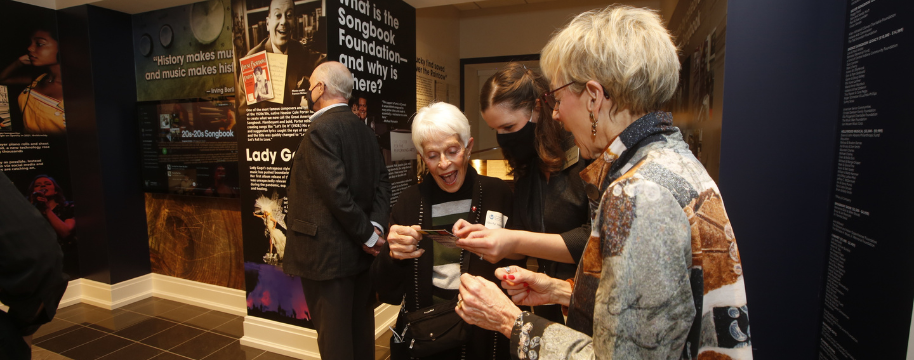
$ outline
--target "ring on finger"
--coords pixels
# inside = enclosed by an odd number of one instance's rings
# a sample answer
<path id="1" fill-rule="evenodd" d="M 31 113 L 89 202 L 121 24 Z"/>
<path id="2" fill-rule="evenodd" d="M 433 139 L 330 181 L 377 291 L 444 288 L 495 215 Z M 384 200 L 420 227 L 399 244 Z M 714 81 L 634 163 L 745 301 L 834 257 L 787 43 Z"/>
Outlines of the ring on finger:
<path id="1" fill-rule="evenodd" d="M 457 308 L 458 307 L 462 309 L 463 307 L 463 300 L 461 299 L 459 299 L 457 304 Z"/>

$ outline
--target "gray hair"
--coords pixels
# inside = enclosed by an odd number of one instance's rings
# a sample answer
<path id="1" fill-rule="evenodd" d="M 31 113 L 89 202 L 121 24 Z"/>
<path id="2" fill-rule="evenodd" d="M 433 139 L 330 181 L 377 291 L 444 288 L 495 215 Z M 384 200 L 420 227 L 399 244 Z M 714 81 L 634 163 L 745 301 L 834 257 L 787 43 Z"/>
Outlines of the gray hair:
<path id="1" fill-rule="evenodd" d="M 341 63 L 334 61 L 321 63 L 314 71 L 313 77 L 317 77 L 323 81 L 326 88 L 324 89 L 332 96 L 337 96 L 345 98 L 346 100 L 350 99 L 353 86 L 353 76 L 347 67 Z"/>
<path id="2" fill-rule="evenodd" d="M 567 25 L 553 36 L 542 50 L 540 64 L 544 73 L 554 86 L 574 82 L 571 89 L 579 94 L 582 90 L 585 82 L 593 80 L 599 82 L 617 106 L 617 110 L 628 109 L 636 113 L 643 113 L 658 110 L 672 97 L 678 84 L 680 66 L 676 48 L 668 31 L 664 26 L 659 15 L 654 10 L 618 5 L 611 5 L 601 9 L 591 10 L 578 15 Z"/>
<path id="3" fill-rule="evenodd" d="M 466 147 L 470 139 L 470 126 L 467 118 L 456 106 L 443 102 L 435 102 L 419 110 L 413 119 L 412 130 L 412 140 L 419 153 L 424 156 L 423 142 L 431 137 L 443 135 L 457 135 L 461 143 Z"/>

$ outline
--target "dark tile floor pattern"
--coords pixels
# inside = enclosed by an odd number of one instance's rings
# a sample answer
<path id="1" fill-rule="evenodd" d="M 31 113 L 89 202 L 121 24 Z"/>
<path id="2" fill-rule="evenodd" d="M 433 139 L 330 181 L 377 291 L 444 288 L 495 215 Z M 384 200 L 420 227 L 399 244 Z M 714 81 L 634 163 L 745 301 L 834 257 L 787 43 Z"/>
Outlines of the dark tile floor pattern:
<path id="1" fill-rule="evenodd" d="M 86 304 L 79 304 L 60 309 L 54 320 L 40 328 L 33 338 L 33 360 L 85 359 L 126 360 L 215 359 L 273 360 L 294 359 L 290 357 L 242 345 L 238 341 L 243 335 L 243 317 L 153 297 L 113 310 L 108 310 Z M 387 360 L 390 355 L 388 342 L 390 335 L 389 331 L 376 340 L 376 360 Z"/>

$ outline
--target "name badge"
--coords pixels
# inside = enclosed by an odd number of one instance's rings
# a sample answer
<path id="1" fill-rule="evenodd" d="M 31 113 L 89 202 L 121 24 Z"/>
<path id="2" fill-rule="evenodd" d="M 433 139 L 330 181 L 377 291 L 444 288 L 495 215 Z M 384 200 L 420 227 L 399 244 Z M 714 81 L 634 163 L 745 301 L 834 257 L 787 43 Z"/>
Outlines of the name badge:
<path id="1" fill-rule="evenodd" d="M 485 227 L 491 229 L 497 229 L 504 228 L 507 222 L 508 217 L 498 212 L 489 210 L 486 214 L 485 223 Z"/>
<path id="2" fill-rule="evenodd" d="M 580 158 L 579 146 L 575 146 L 565 152 L 565 163 L 562 170 L 564 170 L 572 166 L 578 162 Z"/>

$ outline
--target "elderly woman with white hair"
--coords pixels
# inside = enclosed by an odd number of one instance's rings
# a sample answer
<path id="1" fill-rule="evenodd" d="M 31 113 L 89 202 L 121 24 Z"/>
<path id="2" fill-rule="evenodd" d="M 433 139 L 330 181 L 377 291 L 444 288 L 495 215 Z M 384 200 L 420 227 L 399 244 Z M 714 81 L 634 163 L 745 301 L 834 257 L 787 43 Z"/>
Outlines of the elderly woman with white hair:
<path id="1" fill-rule="evenodd" d="M 747 359 L 752 357 L 743 273 L 735 237 L 716 184 L 688 148 L 670 114 L 658 111 L 672 96 L 678 81 L 679 63 L 672 39 L 654 11 L 614 5 L 580 14 L 554 35 L 542 51 L 541 66 L 554 89 L 544 94 L 544 102 L 553 109 L 553 117 L 572 133 L 583 157 L 595 159 L 581 174 L 593 209 L 592 232 L 573 281 L 554 279 L 516 267 L 500 268 L 495 273 L 512 298 L 504 297 L 496 284 L 474 276 L 462 275 L 460 291 L 462 300 L 455 311 L 469 323 L 497 331 L 510 338 L 512 355 L 520 359 Z M 514 303 L 530 305 L 558 303 L 569 307 L 567 327 L 521 311 Z"/>
<path id="2" fill-rule="evenodd" d="M 413 141 L 429 171 L 422 182 L 403 191 L 391 212 L 387 244 L 377 257 L 372 267 L 372 278 L 380 300 L 392 304 L 403 305 L 391 343 L 391 359 L 419 358 L 450 359 L 506 359 L 510 357 L 507 339 L 498 333 L 467 325 L 453 311 L 462 272 L 494 281 L 495 268 L 524 265 L 523 256 L 512 256 L 492 264 L 482 257 L 447 243 L 440 243 L 419 232 L 424 229 L 438 229 L 450 231 L 458 220 L 462 219 L 474 224 L 483 224 L 491 228 L 505 227 L 512 210 L 512 191 L 502 180 L 477 174 L 469 164 L 470 155 L 473 145 L 468 120 L 460 110 L 453 105 L 438 102 L 420 109 L 413 120 L 412 131 Z M 407 323 L 415 329 L 416 324 L 407 322 L 407 315 L 435 312 L 449 312 L 459 324 L 444 327 L 446 339 L 436 338 L 437 334 L 423 338 L 426 334 L 414 334 L 411 339 Z M 445 309 L 431 310 L 442 303 Z M 445 342 L 454 346 L 441 349 Z M 432 342 L 436 342 L 432 350 L 427 349 Z M 451 323 L 442 318 L 441 323 Z"/>

